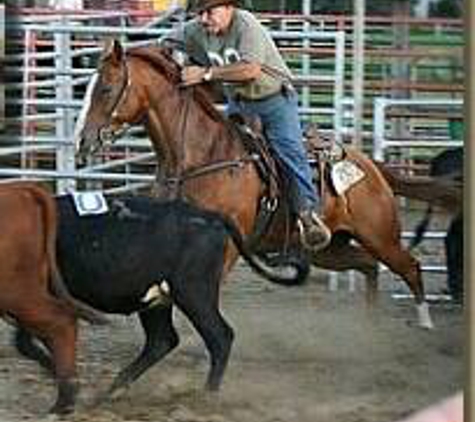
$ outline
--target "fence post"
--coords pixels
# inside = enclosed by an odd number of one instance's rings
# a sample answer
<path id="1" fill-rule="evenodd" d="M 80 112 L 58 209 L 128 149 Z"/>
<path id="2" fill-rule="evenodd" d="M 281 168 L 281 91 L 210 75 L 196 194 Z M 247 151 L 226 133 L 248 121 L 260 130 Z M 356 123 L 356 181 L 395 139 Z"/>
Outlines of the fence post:
<path id="1" fill-rule="evenodd" d="M 354 2 L 355 12 L 353 23 L 353 96 L 354 101 L 353 114 L 354 122 L 353 126 L 354 130 L 353 145 L 359 149 L 363 148 L 363 136 L 362 134 L 364 126 L 364 76 L 365 54 L 364 48 L 365 44 L 365 13 L 366 5 L 365 0 L 358 0 Z"/>
<path id="2" fill-rule="evenodd" d="M 308 36 L 311 29 L 309 19 L 311 15 L 311 0 L 304 0 L 302 4 L 302 12 L 304 16 L 303 28 L 303 38 L 302 47 L 307 50 L 310 46 L 310 40 Z M 304 52 L 301 59 L 302 61 L 302 75 L 307 78 L 311 73 L 311 64 L 310 57 L 308 52 Z M 310 107 L 310 87 L 306 86 L 302 88 L 302 103 L 303 107 Z"/>
<path id="3" fill-rule="evenodd" d="M 374 135 L 373 156 L 375 160 L 380 161 L 384 161 L 384 149 L 385 127 L 385 116 L 386 102 L 384 98 L 376 98 L 374 101 L 373 127 Z"/>
<path id="4" fill-rule="evenodd" d="M 345 35 L 344 31 L 337 31 L 335 35 L 335 69 L 334 102 L 334 126 L 335 142 L 341 142 L 342 138 L 343 118 L 343 107 L 344 85 L 345 77 L 344 73 L 345 55 Z"/>
<path id="5" fill-rule="evenodd" d="M 54 42 L 56 58 L 56 99 L 60 102 L 72 103 L 73 99 L 72 59 L 71 53 L 72 49 L 70 32 L 63 31 L 54 35 Z M 58 142 L 56 153 L 56 167 L 59 172 L 72 172 L 75 170 L 74 145 L 73 139 L 74 125 L 74 111 L 72 107 L 58 105 L 56 111 L 59 116 L 56 121 L 56 135 Z M 58 193 L 64 193 L 71 189 L 75 189 L 76 183 L 74 179 L 58 179 L 56 188 Z M 62 25 L 68 24 L 66 15 L 62 15 L 60 21 Z"/>

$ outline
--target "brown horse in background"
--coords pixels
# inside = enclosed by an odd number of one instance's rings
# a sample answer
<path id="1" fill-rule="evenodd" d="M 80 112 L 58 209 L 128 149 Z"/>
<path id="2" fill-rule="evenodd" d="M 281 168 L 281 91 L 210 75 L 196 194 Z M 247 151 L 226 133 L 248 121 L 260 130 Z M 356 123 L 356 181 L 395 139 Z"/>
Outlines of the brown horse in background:
<path id="1" fill-rule="evenodd" d="M 180 88 L 180 68 L 167 50 L 158 47 L 134 48 L 126 53 L 117 41 L 112 41 L 105 48 L 96 74 L 88 87 L 84 106 L 78 121 L 78 149 L 80 158 L 91 154 L 104 144 L 110 142 L 130 125 L 143 124 L 146 128 L 159 161 L 165 193 L 180 194 L 206 208 L 218 211 L 232 218 L 245 236 L 251 236 L 257 221 L 261 204 L 267 190 L 258 172 L 254 156 L 246 150 L 234 126 L 215 107 L 204 87 Z M 432 324 L 425 299 L 419 264 L 401 244 L 400 238 L 401 230 L 395 201 L 389 186 L 372 161 L 355 149 L 347 149 L 347 158 L 363 171 L 365 177 L 342 194 L 336 194 L 330 189 L 324 189 L 324 220 L 334 234 L 332 244 L 319 255 L 318 264 L 337 269 L 349 269 L 344 259 L 352 257 L 369 268 L 375 262 L 368 254 L 385 264 L 404 279 L 415 298 L 420 326 L 431 328 Z M 287 244 L 285 233 L 295 231 L 295 222 L 276 219 L 258 248 L 269 249 Z M 230 270 L 237 257 L 236 252 L 229 247 L 226 256 L 224 275 Z M 356 248 L 349 243 L 350 238 L 356 239 L 364 249 Z"/>

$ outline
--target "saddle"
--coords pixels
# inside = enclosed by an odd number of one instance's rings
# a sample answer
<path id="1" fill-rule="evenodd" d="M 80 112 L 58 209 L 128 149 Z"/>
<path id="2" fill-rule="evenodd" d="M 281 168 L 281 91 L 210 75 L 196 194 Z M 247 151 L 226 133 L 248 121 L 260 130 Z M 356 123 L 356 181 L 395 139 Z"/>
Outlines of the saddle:
<path id="1" fill-rule="evenodd" d="M 236 113 L 229 116 L 229 120 L 232 124 L 232 126 L 237 132 L 247 152 L 251 155 L 255 157 L 254 163 L 257 171 L 266 188 L 266 196 L 272 203 L 282 196 L 282 184 L 285 183 L 285 176 L 283 171 L 282 164 L 276 155 L 272 150 L 269 143 L 265 139 L 264 132 L 260 120 L 256 118 L 252 118 Z"/>
<path id="2" fill-rule="evenodd" d="M 266 188 L 260 207 L 253 234 L 250 238 L 257 242 L 260 237 L 265 234 L 278 208 L 282 211 L 290 228 L 297 215 L 296 202 L 296 188 L 292 180 L 288 177 L 283 164 L 266 139 L 261 123 L 259 119 L 246 117 L 240 114 L 234 114 L 228 117 L 233 128 L 237 131 L 246 151 L 256 157 L 254 161 L 257 171 Z M 320 136 L 316 128 L 312 126 L 304 133 L 311 165 L 314 169 L 314 181 L 318 187 L 322 199 L 326 191 L 333 195 L 337 195 L 341 190 L 332 175 L 336 163 L 343 162 L 346 155 L 344 147 L 331 140 Z"/>
<path id="3" fill-rule="evenodd" d="M 293 195 L 295 195 L 295 188 L 286 174 L 284 165 L 266 140 L 262 125 L 258 118 L 252 118 L 239 114 L 234 114 L 228 117 L 237 131 L 248 153 L 256 155 L 256 168 L 262 180 L 267 187 L 266 196 L 274 202 L 283 199 L 289 203 L 289 208 L 293 211 Z M 310 164 L 314 170 L 314 180 L 322 197 L 327 189 L 333 195 L 339 194 L 341 190 L 338 186 L 338 182 L 333 171 L 336 164 L 345 160 L 347 154 L 344 146 L 327 137 L 322 136 L 315 125 L 309 125 L 304 132 L 304 139 Z"/>
<path id="4" fill-rule="evenodd" d="M 254 157 L 253 162 L 257 172 L 265 187 L 264 193 L 260 201 L 259 207 L 254 228 L 252 233 L 246 240 L 248 247 L 252 249 L 257 245 L 262 237 L 267 233 L 276 213 L 279 208 L 282 210 L 286 220 L 290 223 L 294 220 L 296 212 L 294 205 L 295 188 L 284 170 L 283 164 L 272 149 L 269 143 L 266 141 L 263 129 L 259 119 L 246 117 L 241 114 L 231 114 L 229 118 L 232 130 L 236 131 L 247 153 Z"/>

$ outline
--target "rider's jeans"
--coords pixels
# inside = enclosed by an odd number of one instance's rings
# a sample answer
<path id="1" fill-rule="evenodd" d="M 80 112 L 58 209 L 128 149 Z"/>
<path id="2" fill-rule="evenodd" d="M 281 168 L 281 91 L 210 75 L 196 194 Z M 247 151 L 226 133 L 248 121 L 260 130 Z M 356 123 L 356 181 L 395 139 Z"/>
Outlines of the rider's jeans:
<path id="1" fill-rule="evenodd" d="M 227 107 L 227 114 L 238 112 L 243 114 L 259 116 L 270 144 L 282 161 L 297 187 L 298 192 L 297 205 L 298 211 L 309 208 L 319 209 L 320 200 L 312 179 L 312 171 L 307 158 L 305 149 L 302 141 L 303 137 L 298 111 L 298 96 L 293 90 L 285 94 L 277 94 L 269 98 L 257 101 L 248 101 L 242 100 L 238 101 L 230 100 Z"/>

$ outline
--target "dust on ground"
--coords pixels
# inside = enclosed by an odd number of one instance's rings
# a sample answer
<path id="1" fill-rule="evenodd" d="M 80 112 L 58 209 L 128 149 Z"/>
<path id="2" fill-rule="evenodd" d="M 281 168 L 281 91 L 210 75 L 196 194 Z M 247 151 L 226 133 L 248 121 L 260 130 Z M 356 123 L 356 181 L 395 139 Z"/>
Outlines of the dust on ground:
<path id="1" fill-rule="evenodd" d="M 220 393 L 207 393 L 202 389 L 208 368 L 207 355 L 200 339 L 181 315 L 175 315 L 182 343 L 166 359 L 156 365 L 119 397 L 94 409 L 89 407 L 96 395 L 105 390 L 119 369 L 125 366 L 139 352 L 143 338 L 136 316 L 112 318 L 113 325 L 104 327 L 81 325 L 78 362 L 81 387 L 76 413 L 64 419 L 76 422 L 137 422 L 142 421 L 177 422 L 390 422 L 416 409 L 429 404 L 462 388 L 465 371 L 463 361 L 464 328 L 462 308 L 444 302 L 433 304 L 431 308 L 436 329 L 428 333 L 410 324 L 415 321 L 415 310 L 410 300 L 393 300 L 388 291 L 382 291 L 376 308 L 370 313 L 366 310 L 363 291 L 350 292 L 343 285 L 335 293 L 328 290 L 327 275 L 315 270 L 304 287 L 288 288 L 273 285 L 252 273 L 243 264 L 237 264 L 223 288 L 223 312 L 235 331 L 236 339 Z M 0 327 L 0 422 L 49 420 L 47 410 L 54 400 L 55 390 L 53 383 L 36 365 L 19 357 L 9 342 L 12 328 L 2 323 Z"/>

